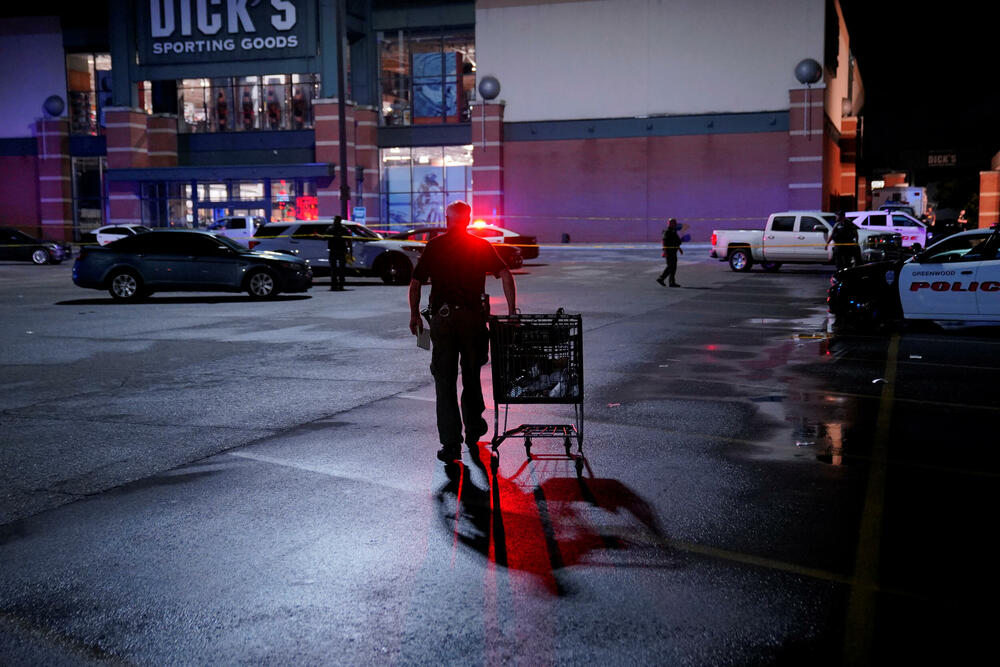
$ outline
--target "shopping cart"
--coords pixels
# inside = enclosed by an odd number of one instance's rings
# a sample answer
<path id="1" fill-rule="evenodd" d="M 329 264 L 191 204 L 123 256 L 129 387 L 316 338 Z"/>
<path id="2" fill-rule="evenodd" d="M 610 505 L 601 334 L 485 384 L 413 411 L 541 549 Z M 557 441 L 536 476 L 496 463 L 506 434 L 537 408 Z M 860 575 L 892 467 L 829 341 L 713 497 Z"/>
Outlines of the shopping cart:
<path id="1" fill-rule="evenodd" d="M 495 416 L 491 463 L 495 470 L 498 465 L 498 447 L 508 438 L 523 438 L 527 457 L 530 458 L 533 438 L 563 438 L 566 455 L 571 457 L 572 439 L 576 439 L 579 456 L 576 460 L 578 469 L 582 467 L 583 409 L 582 316 L 567 314 L 561 308 L 554 314 L 522 314 L 490 317 L 490 336 L 492 359 L 492 378 Z M 510 404 L 573 404 L 574 420 L 572 424 L 524 424 L 508 430 L 507 422 Z M 500 427 L 500 404 L 504 406 L 503 430 Z"/>

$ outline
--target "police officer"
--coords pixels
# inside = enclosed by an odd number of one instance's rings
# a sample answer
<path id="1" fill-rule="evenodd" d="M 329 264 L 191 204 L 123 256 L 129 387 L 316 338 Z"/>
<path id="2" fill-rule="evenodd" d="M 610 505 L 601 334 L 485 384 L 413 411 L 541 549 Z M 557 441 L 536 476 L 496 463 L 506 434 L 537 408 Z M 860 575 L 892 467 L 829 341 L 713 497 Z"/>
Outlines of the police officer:
<path id="1" fill-rule="evenodd" d="M 666 265 L 664 270 L 656 280 L 659 284 L 664 285 L 664 279 L 669 278 L 669 286 L 674 287 L 680 286 L 675 279 L 677 265 L 678 253 L 683 254 L 683 250 L 680 248 L 682 240 L 677 232 L 677 220 L 671 217 L 668 222 L 668 228 L 663 232 L 662 239 L 662 254 L 666 259 Z"/>
<path id="2" fill-rule="evenodd" d="M 328 240 L 329 259 L 331 275 L 331 290 L 343 291 L 345 282 L 345 266 L 348 249 L 346 231 L 342 225 L 342 216 L 335 216 Z"/>
<path id="3" fill-rule="evenodd" d="M 833 258 L 838 271 L 856 264 L 861 264 L 860 248 L 858 241 L 858 229 L 846 216 L 844 210 L 837 213 L 836 221 L 826 245 L 827 249 L 833 243 Z"/>
<path id="4" fill-rule="evenodd" d="M 485 409 L 480 378 L 481 366 L 486 363 L 488 298 L 485 294 L 485 277 L 490 273 L 501 280 L 509 314 L 515 314 L 516 287 L 512 274 L 489 242 L 466 233 L 471 216 L 471 207 L 463 201 L 455 201 L 446 208 L 447 231 L 428 242 L 414 270 L 409 288 L 410 332 L 418 336 L 423 330 L 420 307 L 422 284 L 430 281 L 429 318 L 432 347 L 431 370 L 435 381 L 437 426 L 441 448 L 436 456 L 446 464 L 460 458 L 464 423 L 465 441 L 471 449 L 489 429 L 482 415 Z M 463 386 L 460 405 L 457 395 L 457 379 L 460 366 Z"/>

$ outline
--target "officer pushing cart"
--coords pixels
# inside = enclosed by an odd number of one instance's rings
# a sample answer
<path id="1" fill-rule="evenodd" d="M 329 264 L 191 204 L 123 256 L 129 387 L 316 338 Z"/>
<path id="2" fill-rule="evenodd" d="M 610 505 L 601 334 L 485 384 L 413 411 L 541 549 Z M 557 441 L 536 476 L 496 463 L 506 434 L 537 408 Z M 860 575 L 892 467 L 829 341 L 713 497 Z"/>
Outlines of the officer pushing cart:
<path id="1" fill-rule="evenodd" d="M 431 370 L 435 380 L 437 425 L 441 447 L 436 456 L 447 464 L 461 458 L 464 425 L 465 441 L 470 448 L 476 447 L 479 438 L 488 432 L 488 425 L 483 416 L 485 410 L 480 377 L 480 369 L 487 361 L 489 334 L 487 329 L 488 299 L 485 294 L 485 276 L 490 273 L 501 280 L 510 315 L 516 312 L 516 289 L 513 277 L 490 243 L 466 232 L 471 218 L 471 207 L 465 202 L 455 201 L 446 208 L 447 232 L 429 241 L 416 266 L 409 287 L 410 331 L 419 337 L 424 327 L 420 309 L 421 285 L 430 280 L 431 286 L 427 315 L 432 346 Z M 462 378 L 462 396 L 459 404 L 456 385 L 460 367 Z"/>

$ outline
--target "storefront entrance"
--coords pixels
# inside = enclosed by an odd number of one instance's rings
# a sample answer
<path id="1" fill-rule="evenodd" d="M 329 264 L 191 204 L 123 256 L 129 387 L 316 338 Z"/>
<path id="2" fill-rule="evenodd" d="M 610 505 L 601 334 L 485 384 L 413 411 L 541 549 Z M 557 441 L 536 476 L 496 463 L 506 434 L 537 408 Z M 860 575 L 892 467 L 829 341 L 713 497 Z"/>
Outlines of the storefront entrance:
<path id="1" fill-rule="evenodd" d="M 143 206 L 143 224 L 152 227 L 183 227 L 206 228 L 221 218 L 237 215 L 249 215 L 273 222 L 316 219 L 318 206 L 315 180 L 302 178 L 265 178 L 256 181 L 245 180 L 205 181 L 200 180 L 148 182 L 141 187 Z"/>

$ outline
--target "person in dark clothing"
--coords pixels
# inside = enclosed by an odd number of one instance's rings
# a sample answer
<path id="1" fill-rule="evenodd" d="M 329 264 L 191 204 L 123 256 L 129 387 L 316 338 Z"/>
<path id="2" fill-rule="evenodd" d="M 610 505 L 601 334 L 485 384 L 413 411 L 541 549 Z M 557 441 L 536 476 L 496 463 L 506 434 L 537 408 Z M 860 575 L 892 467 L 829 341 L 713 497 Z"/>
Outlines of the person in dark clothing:
<path id="1" fill-rule="evenodd" d="M 833 244 L 833 257 L 837 271 L 861 263 L 860 247 L 858 241 L 858 230 L 852 221 L 847 218 L 845 212 L 839 211 L 826 246 Z"/>
<path id="2" fill-rule="evenodd" d="M 659 284 L 664 285 L 664 280 L 669 278 L 669 286 L 674 287 L 680 286 L 675 279 L 678 253 L 683 254 L 681 247 L 682 240 L 677 232 L 677 220 L 674 218 L 669 218 L 667 229 L 663 231 L 662 242 L 662 256 L 666 258 L 666 266 L 664 270 L 656 280 Z"/>
<path id="3" fill-rule="evenodd" d="M 340 291 L 344 290 L 345 281 L 346 257 L 349 251 L 348 244 L 347 232 L 343 226 L 341 216 L 335 216 L 328 240 L 328 246 L 331 277 L 331 290 Z"/>
<path id="4" fill-rule="evenodd" d="M 516 290 L 513 276 L 490 243 L 466 232 L 471 218 L 471 207 L 463 201 L 455 201 L 446 208 L 447 231 L 428 242 L 415 268 L 409 287 L 410 331 L 417 336 L 424 330 L 420 311 L 421 285 L 430 281 L 429 322 L 432 347 L 431 370 L 435 381 L 437 426 L 441 449 L 437 452 L 438 459 L 448 464 L 461 457 L 462 432 L 464 423 L 465 441 L 471 449 L 489 429 L 483 415 L 485 408 L 480 377 L 481 366 L 486 364 L 488 300 L 485 290 L 485 276 L 490 273 L 501 280 L 509 314 L 515 314 Z M 457 396 L 457 379 L 460 366 L 463 386 L 460 405 Z"/>

